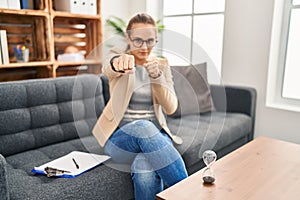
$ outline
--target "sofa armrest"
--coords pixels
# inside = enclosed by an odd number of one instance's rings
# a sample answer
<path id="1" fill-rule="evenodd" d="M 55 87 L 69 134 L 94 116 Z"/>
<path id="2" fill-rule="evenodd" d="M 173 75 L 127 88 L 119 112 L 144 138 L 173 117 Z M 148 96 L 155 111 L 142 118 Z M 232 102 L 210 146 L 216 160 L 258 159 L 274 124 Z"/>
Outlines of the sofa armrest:
<path id="1" fill-rule="evenodd" d="M 7 164 L 5 159 L 0 153 L 0 199 L 3 200 L 8 200 L 9 198 L 8 188 L 7 183 L 7 177 L 6 179 L 7 175 Z"/>
<path id="2" fill-rule="evenodd" d="M 257 94 L 255 88 L 236 86 L 226 86 L 216 85 L 212 85 L 210 86 L 212 98 L 216 109 L 218 111 L 237 113 L 242 113 L 246 114 L 252 118 L 252 133 L 250 133 L 249 139 L 252 140 L 253 138 L 254 126 L 255 118 L 256 102 L 256 98 Z"/>

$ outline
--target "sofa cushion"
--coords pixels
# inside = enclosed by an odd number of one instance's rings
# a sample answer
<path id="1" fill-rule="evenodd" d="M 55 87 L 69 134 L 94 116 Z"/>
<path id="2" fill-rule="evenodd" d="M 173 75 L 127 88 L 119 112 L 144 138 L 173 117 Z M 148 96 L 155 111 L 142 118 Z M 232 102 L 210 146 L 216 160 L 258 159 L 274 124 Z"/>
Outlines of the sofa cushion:
<path id="1" fill-rule="evenodd" d="M 45 200 L 62 199 L 96 199 L 133 199 L 133 187 L 131 183 L 131 177 L 129 173 L 116 170 L 103 164 L 75 178 L 49 178 L 44 175 L 36 175 L 31 172 L 32 168 L 50 161 L 61 156 L 65 155 L 74 150 L 103 154 L 103 150 L 93 136 L 88 136 L 55 144 L 33 150 L 27 151 L 6 157 L 6 160 L 8 164 L 8 180 L 10 199 L 18 199 L 22 196 L 22 199 L 41 199 Z"/>
<path id="2" fill-rule="evenodd" d="M 251 119 L 248 115 L 236 113 L 230 113 L 213 112 L 200 115 L 194 115 L 184 116 L 180 119 L 181 118 L 168 118 L 168 125 L 170 129 L 173 133 L 182 137 L 184 141 L 182 145 L 176 145 L 176 147 L 183 156 L 186 163 L 187 167 L 191 166 L 201 160 L 202 154 L 205 150 L 210 149 L 217 151 L 225 147 L 235 141 L 247 135 L 251 130 Z"/>
<path id="3" fill-rule="evenodd" d="M 97 119 L 104 107 L 104 99 L 102 91 L 102 84 L 100 78 L 94 75 L 79 75 L 81 76 L 65 77 L 50 79 L 41 79 L 0 83 L 0 153 L 5 156 L 63 141 L 89 135 L 91 135 L 91 131 Z"/>
<path id="4" fill-rule="evenodd" d="M 201 63 L 203 64 L 199 64 L 188 66 L 171 66 L 172 71 L 175 90 L 179 101 L 179 105 L 176 111 L 172 116 L 175 117 L 179 117 L 185 115 L 200 113 L 203 113 L 214 110 L 213 103 L 210 92 L 210 88 L 207 81 L 207 74 L 206 63 Z"/>

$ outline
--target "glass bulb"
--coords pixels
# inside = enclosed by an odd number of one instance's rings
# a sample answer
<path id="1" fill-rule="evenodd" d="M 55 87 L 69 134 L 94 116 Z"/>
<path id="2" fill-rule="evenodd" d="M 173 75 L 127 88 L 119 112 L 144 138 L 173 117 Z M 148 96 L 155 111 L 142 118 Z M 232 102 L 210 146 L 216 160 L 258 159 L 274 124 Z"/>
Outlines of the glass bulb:
<path id="1" fill-rule="evenodd" d="M 206 168 L 204 169 L 202 177 L 204 182 L 204 183 L 211 184 L 215 181 L 215 177 L 213 172 L 211 168 L 211 167 L 216 160 L 217 158 L 217 156 L 215 152 L 211 150 L 208 150 L 204 152 L 202 157 L 205 164 L 206 164 Z"/>
<path id="2" fill-rule="evenodd" d="M 203 157 L 203 160 L 207 167 L 209 167 L 216 161 L 217 157 L 216 153 L 214 151 L 210 150 L 206 150 L 203 154 L 202 159 Z"/>

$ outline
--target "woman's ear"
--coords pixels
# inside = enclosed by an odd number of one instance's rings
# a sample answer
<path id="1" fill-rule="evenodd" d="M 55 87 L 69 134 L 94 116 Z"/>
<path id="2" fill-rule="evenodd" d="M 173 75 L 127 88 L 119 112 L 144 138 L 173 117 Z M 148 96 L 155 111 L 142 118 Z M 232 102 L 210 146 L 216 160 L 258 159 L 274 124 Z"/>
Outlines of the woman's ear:
<path id="1" fill-rule="evenodd" d="M 128 33 L 125 33 L 125 38 L 127 43 L 129 44 L 130 41 Z"/>
<path id="2" fill-rule="evenodd" d="M 131 42 L 130 44 L 131 41 L 129 37 L 129 34 L 127 33 L 125 33 L 125 38 L 128 45 L 127 46 L 127 51 L 131 49 L 130 48 L 131 44 L 130 46 Z"/>

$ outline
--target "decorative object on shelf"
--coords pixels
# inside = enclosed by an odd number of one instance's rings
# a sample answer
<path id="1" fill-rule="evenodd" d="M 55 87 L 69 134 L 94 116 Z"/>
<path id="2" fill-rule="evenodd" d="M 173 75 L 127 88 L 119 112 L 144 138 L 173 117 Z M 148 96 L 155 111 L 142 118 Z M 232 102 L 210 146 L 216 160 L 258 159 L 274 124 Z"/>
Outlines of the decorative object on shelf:
<path id="1" fill-rule="evenodd" d="M 74 46 L 70 45 L 72 46 L 67 46 L 64 51 L 64 54 L 59 54 L 57 58 L 58 61 L 63 62 L 80 62 L 85 60 L 84 55 L 83 53 L 79 52 L 78 48 Z"/>
<path id="2" fill-rule="evenodd" d="M 14 54 L 16 58 L 16 62 L 28 62 L 29 60 L 29 49 L 25 47 L 27 46 L 21 45 L 16 45 L 14 48 Z"/>
<path id="3" fill-rule="evenodd" d="M 79 53 L 79 52 L 78 48 L 72 45 L 69 46 L 68 46 L 64 49 L 64 53 Z"/>

